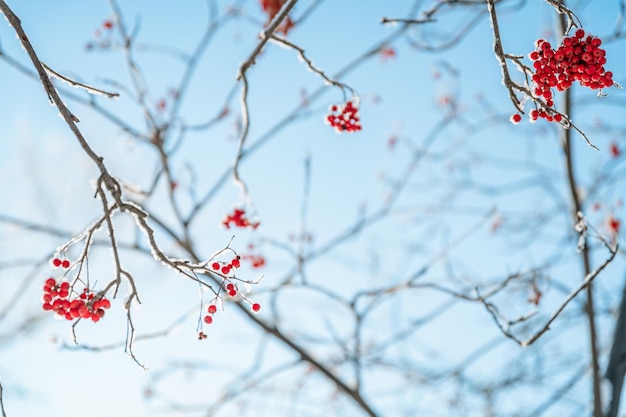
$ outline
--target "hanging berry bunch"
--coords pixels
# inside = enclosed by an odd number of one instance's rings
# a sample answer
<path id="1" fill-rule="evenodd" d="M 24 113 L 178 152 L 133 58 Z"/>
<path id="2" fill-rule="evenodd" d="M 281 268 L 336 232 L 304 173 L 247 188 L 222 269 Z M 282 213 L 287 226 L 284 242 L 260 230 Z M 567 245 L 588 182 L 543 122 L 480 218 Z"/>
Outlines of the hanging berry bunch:
<path id="1" fill-rule="evenodd" d="M 331 113 L 326 118 L 326 122 L 332 126 L 338 133 L 347 132 L 356 132 L 362 129 L 358 112 L 358 105 L 348 100 L 344 105 L 332 105 L 330 108 Z"/>
<path id="2" fill-rule="evenodd" d="M 222 224 L 228 229 L 230 229 L 231 225 L 240 228 L 250 228 L 254 230 L 258 228 L 260 224 L 258 221 L 251 221 L 246 215 L 246 211 L 243 209 L 235 208 L 231 214 L 227 214 L 222 221 Z"/>
<path id="3" fill-rule="evenodd" d="M 542 117 L 548 121 L 561 122 L 563 116 L 554 110 L 553 89 L 564 92 L 576 82 L 593 90 L 599 90 L 615 85 L 612 72 L 605 71 L 606 51 L 600 47 L 602 42 L 599 38 L 589 35 L 585 38 L 585 31 L 579 28 L 573 36 L 565 37 L 557 49 L 553 49 L 548 41 L 540 39 L 536 42 L 536 49 L 529 56 L 532 61 L 535 72 L 532 76 L 534 87 L 533 94 L 535 98 L 543 101 L 548 109 L 536 109 L 530 112 L 532 122 Z M 515 122 L 520 119 L 511 120 Z"/>
<path id="4" fill-rule="evenodd" d="M 64 318 L 70 321 L 77 319 L 90 319 L 94 322 L 98 321 L 104 316 L 106 311 L 110 308 L 111 304 L 109 300 L 101 294 L 95 293 L 87 287 L 84 287 L 81 292 L 76 290 L 76 284 L 82 281 L 77 281 L 73 284 L 67 281 L 50 277 L 45 282 L 43 287 L 42 308 L 46 311 L 51 311 Z M 51 260 L 51 265 L 55 268 L 61 268 L 68 270 L 73 266 L 68 259 L 56 257 Z"/>

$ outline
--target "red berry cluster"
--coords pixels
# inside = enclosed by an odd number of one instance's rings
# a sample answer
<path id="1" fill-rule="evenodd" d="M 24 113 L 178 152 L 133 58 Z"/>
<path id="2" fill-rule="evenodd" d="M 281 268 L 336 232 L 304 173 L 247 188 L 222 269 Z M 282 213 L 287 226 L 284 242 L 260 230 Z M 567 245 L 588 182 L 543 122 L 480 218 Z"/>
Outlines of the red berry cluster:
<path id="1" fill-rule="evenodd" d="M 211 324 L 213 321 L 213 315 L 217 312 L 217 308 L 214 304 L 210 304 L 207 309 L 208 314 L 204 316 L 203 321 L 207 324 Z"/>
<path id="2" fill-rule="evenodd" d="M 599 38 L 589 35 L 585 39 L 585 31 L 579 28 L 573 36 L 565 37 L 560 45 L 556 50 L 552 48 L 551 44 L 540 38 L 536 43 L 536 50 L 528 55 L 533 62 L 535 73 L 532 77 L 535 87 L 533 92 L 536 98 L 543 99 L 547 107 L 553 107 L 553 87 L 562 92 L 570 87 L 577 80 L 581 85 L 595 90 L 613 86 L 612 73 L 604 69 L 606 51 L 600 47 L 602 42 Z M 533 110 L 530 114 L 531 120 L 535 121 L 539 118 L 543 118 L 549 121 L 561 122 L 562 118 L 561 114 L 540 110 Z"/>
<path id="3" fill-rule="evenodd" d="M 228 275 L 231 271 L 240 267 L 241 265 L 239 256 L 238 256 L 227 263 L 221 262 L 216 261 L 212 263 L 211 268 L 215 271 L 221 272 L 224 275 Z"/>
<path id="4" fill-rule="evenodd" d="M 51 264 L 56 268 L 61 267 L 65 269 L 68 269 L 71 265 L 70 261 L 66 259 L 61 259 L 56 257 L 52 259 Z"/>
<path id="5" fill-rule="evenodd" d="M 332 105 L 330 108 L 331 113 L 326 118 L 326 122 L 332 126 L 338 132 L 354 132 L 359 131 L 363 128 L 360 123 L 360 119 L 358 113 L 358 109 L 352 101 L 348 101 L 343 105 Z"/>
<path id="6" fill-rule="evenodd" d="M 72 298 L 70 285 L 68 281 L 58 282 L 53 278 L 48 278 L 45 282 L 43 289 L 43 309 L 46 311 L 52 311 L 68 320 L 72 320 L 81 318 L 90 319 L 94 322 L 99 321 L 105 314 L 105 310 L 109 309 L 111 305 L 109 300 L 104 297 L 95 298 L 95 294 L 86 288 L 76 297 Z"/>
<path id="7" fill-rule="evenodd" d="M 213 317 L 217 310 L 217 306 L 212 303 L 207 308 L 207 314 L 205 314 L 203 318 L 203 322 L 208 325 L 213 323 Z M 229 295 L 233 296 L 237 294 L 235 286 L 231 282 L 225 287 L 229 291 Z M 257 313 L 260 311 L 261 307 L 260 303 L 251 303 L 251 308 L 253 312 Z M 202 332 L 199 332 L 198 339 L 205 339 L 207 335 Z"/>
<path id="8" fill-rule="evenodd" d="M 234 209 L 232 214 L 227 215 L 221 223 L 228 229 L 230 229 L 231 222 L 235 226 L 240 228 L 244 228 L 248 227 L 253 229 L 257 229 L 261 223 L 257 222 L 251 222 L 245 215 L 245 210 L 236 208 Z"/>
<path id="9" fill-rule="evenodd" d="M 260 4 L 263 10 L 267 15 L 267 20 L 264 26 L 268 26 L 269 24 L 275 16 L 279 12 L 286 0 L 260 0 Z M 285 35 L 296 25 L 288 15 L 279 26 L 276 31 Z"/>
<path id="10" fill-rule="evenodd" d="M 265 266 L 266 262 L 265 258 L 261 255 L 252 254 L 248 255 L 242 255 L 242 259 L 246 260 L 250 262 L 252 267 L 256 269 L 261 268 Z"/>
<path id="11" fill-rule="evenodd" d="M 111 32 L 115 25 L 113 21 L 107 18 L 102 24 L 100 28 L 95 30 L 94 37 L 100 41 L 89 42 L 85 45 L 87 50 L 91 50 L 95 48 L 106 49 L 111 46 Z"/>
<path id="12" fill-rule="evenodd" d="M 231 297 L 235 297 L 237 294 L 237 289 L 236 285 L 231 282 L 227 283 L 229 284 L 226 284 L 225 288 L 228 293 L 229 296 Z"/>

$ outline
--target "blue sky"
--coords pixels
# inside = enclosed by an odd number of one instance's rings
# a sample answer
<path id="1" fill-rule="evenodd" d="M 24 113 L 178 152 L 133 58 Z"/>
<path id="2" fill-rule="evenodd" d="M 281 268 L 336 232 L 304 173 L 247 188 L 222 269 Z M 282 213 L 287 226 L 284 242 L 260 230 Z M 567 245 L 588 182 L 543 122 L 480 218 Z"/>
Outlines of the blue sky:
<path id="1" fill-rule="evenodd" d="M 284 288 L 272 305 L 272 290 L 294 270 L 293 259 L 281 247 L 298 247 L 288 237 L 300 233 L 306 157 L 312 162 L 306 224 L 313 234 L 313 250 L 319 249 L 356 221 L 360 213 L 372 213 L 385 204 L 389 179 L 398 178 L 406 170 L 413 151 L 425 145 L 430 131 L 438 134 L 387 218 L 311 263 L 305 273 L 319 285 L 341 295 L 400 282 L 436 258 L 424 280 L 463 289 L 548 262 L 548 279 L 571 287 L 581 280 L 573 234 L 559 204 L 566 196 L 560 149 L 552 127 L 544 122 L 514 126 L 506 120 L 514 110 L 501 83 L 501 73 L 492 51 L 492 32 L 484 17 L 459 45 L 436 54 L 412 48 L 410 42 L 427 36 L 417 29 L 394 41 L 395 59 L 371 58 L 341 80 L 360 93 L 363 132 L 339 135 L 322 122 L 329 105 L 343 102 L 342 91 L 328 87 L 298 121 L 283 128 L 242 163 L 241 171 L 262 224 L 257 232 L 237 231 L 232 245 L 241 252 L 252 242 L 268 259 L 262 272 L 245 267 L 241 273 L 266 277 L 251 293 L 268 319 L 273 304 L 287 332 L 308 332 L 321 338 L 351 332 L 351 316 L 333 300 L 297 286 Z M 199 287 L 143 255 L 124 251 L 124 261 L 137 277 L 142 304 L 132 311 L 139 334 L 149 334 L 177 322 L 176 331 L 166 337 L 135 343 L 135 353 L 151 370 L 144 371 L 122 352 L 127 323 L 122 306 L 125 287 L 102 323 L 78 325 L 79 341 L 88 346 L 122 345 L 100 352 L 63 349 L 71 343 L 70 324 L 45 315 L 35 329 L 1 343 L 0 372 L 8 415 L 80 416 L 87 410 L 93 416 L 189 415 L 168 409 L 167 400 L 203 405 L 216 397 L 238 372 L 251 364 L 264 337 L 231 307 L 218 315 L 204 342 L 195 341 Z M 1 213 L 78 233 L 100 213 L 91 182 L 98 174 L 36 82 L 3 63 L 0 137 Z M 146 126 L 131 97 L 110 80 L 129 86 L 128 72 L 120 51 L 85 50 L 103 21 L 113 16 L 107 2 L 67 1 L 53 3 L 40 1 L 12 4 L 41 59 L 55 70 L 95 86 L 121 91 L 120 99 L 97 102 L 140 132 Z M 323 2 L 288 38 L 303 48 L 316 66 L 331 76 L 396 28 L 380 24 L 380 17 L 406 17 L 408 2 L 354 2 Z M 126 25 L 137 27 L 137 43 L 147 47 L 137 52 L 154 106 L 178 84 L 183 65 L 152 47 L 159 44 L 191 52 L 207 20 L 206 3 L 151 2 L 127 1 L 121 5 Z M 224 25 L 202 58 L 180 113 L 187 124 L 203 123 L 220 112 L 235 81 L 238 67 L 253 50 L 264 17 L 257 2 L 243 1 L 244 15 Z M 319 76 L 307 70 L 294 51 L 269 44 L 249 73 L 251 125 L 248 146 L 253 146 L 307 95 L 324 85 Z M 620 125 L 624 92 L 612 88 L 599 106 L 592 91 L 574 90 L 581 103 L 573 117 L 601 150 L 593 150 L 579 137 L 574 138 L 582 185 L 590 185 L 599 172 L 612 171 L 614 180 L 598 195 L 603 209 L 588 215 L 599 228 L 608 210 L 626 219 L 616 201 L 623 197 L 624 161 L 609 159 L 610 142 L 624 143 L 622 130 L 596 127 Z M 482 306 L 470 303 L 459 303 L 387 354 L 389 358 L 449 366 L 500 334 Z M 237 93 L 228 105 L 232 113 L 214 128 L 189 134 L 171 162 L 183 210 L 192 206 L 187 192 L 194 183 L 202 195 L 231 165 L 236 153 L 236 117 L 240 112 Z M 155 152 L 85 106 L 68 99 L 86 137 L 114 175 L 131 184 L 147 187 L 159 163 Z M 449 299 L 437 292 L 409 291 L 374 306 L 365 334 L 373 340 L 380 340 Z M 544 2 L 531 2 L 520 9 L 501 10 L 504 48 L 512 54 L 527 55 L 537 38 L 549 35 L 556 16 Z M 0 324 L 2 335 L 27 316 L 40 313 L 40 283 L 52 273 L 46 264 L 32 271 L 29 263 L 0 270 L 0 311 L 25 279 L 30 283 L 10 313 Z M 236 185 L 226 182 L 194 224 L 193 237 L 205 258 L 226 245 L 234 233 L 220 226 L 224 214 L 244 202 Z M 65 239 L 1 226 L 0 262 L 45 260 Z M 547 352 L 552 369 L 560 370 L 559 356 L 585 358 L 577 335 L 585 331 L 584 321 L 574 318 L 577 302 L 554 333 L 536 351 Z M 373 371 L 366 390 L 384 415 L 396 415 L 413 401 L 409 389 L 402 404 L 384 390 L 405 388 L 401 379 Z M 289 415 L 289 409 L 279 401 L 262 401 L 266 388 L 222 409 L 220 415 Z M 611 31 L 617 6 L 582 1 L 578 9 L 585 29 L 600 36 Z M 468 373 L 479 378 L 503 374 L 502 365 L 520 349 L 506 341 Z M 598 298 L 614 307 L 624 268 L 623 253 L 598 284 Z M 314 376 L 304 379 L 297 368 L 277 381 L 305 381 L 306 405 L 329 399 L 333 390 Z M 414 407 L 447 416 L 443 398 L 454 389 L 447 385 L 425 392 Z M 113 271 L 110 252 L 97 248 L 90 258 L 92 280 L 106 283 Z M 618 82 L 626 85 L 623 41 L 607 44 L 608 64 Z M 528 311 L 527 288 L 519 286 L 499 300 L 511 316 Z M 465 12 L 443 15 L 426 39 L 435 40 L 468 18 Z M 29 65 L 9 26 L 0 27 L 2 50 L 25 65 Z M 162 183 L 148 209 L 175 225 Z M 290 359 L 291 352 L 269 341 L 262 370 Z M 451 94 L 461 110 L 458 120 L 443 129 L 437 127 L 448 111 L 438 103 Z M 548 285 L 540 318 L 550 313 L 564 295 Z M 530 386 L 515 390 L 519 402 L 500 400 L 500 406 L 513 408 L 537 393 Z M 117 231 L 126 243 L 134 240 L 133 222 L 120 218 Z M 440 252 L 475 225 L 477 231 L 440 259 Z M 347 399 L 338 398 L 336 415 L 358 415 Z M 333 347 L 312 345 L 311 349 L 324 359 L 339 354 Z M 489 230 L 495 211 L 504 217 L 504 228 L 496 234 Z M 188 361 L 194 365 L 172 375 L 165 374 L 170 365 Z M 568 394 L 574 399 L 588 397 L 587 381 Z M 162 246 L 174 256 L 181 251 L 161 234 Z M 493 194 L 476 191 L 479 184 L 503 188 Z M 603 342 L 612 329 L 610 320 L 601 322 Z M 548 389 L 567 377 L 565 371 L 555 376 Z M 389 149 L 389 137 L 398 137 L 396 148 Z M 607 255 L 599 249 L 594 259 L 601 262 Z M 231 3 L 216 1 L 222 13 Z M 156 392 L 149 400 L 144 396 L 147 387 Z M 304 406 L 297 415 L 315 415 Z M 310 2 L 298 3 L 297 16 Z M 534 228 L 543 214 L 547 223 Z M 529 363 L 533 351 L 518 362 Z M 555 186 L 553 195 L 541 186 Z"/>

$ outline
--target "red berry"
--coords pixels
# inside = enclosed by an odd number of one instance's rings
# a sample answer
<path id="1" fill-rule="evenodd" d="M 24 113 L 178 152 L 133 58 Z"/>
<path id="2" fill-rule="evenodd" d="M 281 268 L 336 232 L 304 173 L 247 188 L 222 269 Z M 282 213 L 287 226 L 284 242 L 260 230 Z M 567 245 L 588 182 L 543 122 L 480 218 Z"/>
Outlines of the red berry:
<path id="1" fill-rule="evenodd" d="M 234 297 L 237 293 L 237 291 L 233 289 L 234 290 L 229 291 L 228 293 L 230 297 Z"/>
<path id="2" fill-rule="evenodd" d="M 54 258 L 52 261 L 52 263 L 54 267 L 58 267 L 61 266 L 62 262 L 59 258 Z"/>
<path id="3" fill-rule="evenodd" d="M 522 118 L 520 114 L 516 113 L 517 114 L 513 114 L 510 118 L 510 120 L 513 124 L 517 124 L 521 121 L 521 117 Z"/>
<path id="4" fill-rule="evenodd" d="M 217 310 L 217 307 L 214 305 L 209 305 L 207 310 L 209 314 L 215 314 Z"/>
<path id="5" fill-rule="evenodd" d="M 218 271 L 220 268 L 220 264 L 217 262 L 212 263 L 212 266 L 211 266 L 213 270 Z"/>
<path id="6" fill-rule="evenodd" d="M 582 29 L 577 29 L 575 33 L 575 36 L 580 39 L 584 37 L 585 33 L 586 32 Z"/>
<path id="7" fill-rule="evenodd" d="M 206 324 L 211 324 L 213 320 L 212 316 L 208 315 L 206 315 L 203 320 Z"/>
<path id="8" fill-rule="evenodd" d="M 231 266 L 234 268 L 239 268 L 240 266 L 240 262 L 239 258 L 236 258 L 231 261 Z"/>
<path id="9" fill-rule="evenodd" d="M 89 310 L 86 305 L 82 304 L 78 309 L 78 310 L 80 317 L 85 318 L 89 318 L 91 314 L 90 314 Z"/>
<path id="10" fill-rule="evenodd" d="M 255 312 L 259 312 L 261 308 L 260 304 L 256 303 L 255 302 L 252 306 L 252 310 Z"/>
<path id="11" fill-rule="evenodd" d="M 230 266 L 224 265 L 221 269 L 222 274 L 226 275 L 230 273 L 230 268 L 231 270 Z"/>
<path id="12" fill-rule="evenodd" d="M 67 269 L 68 268 L 70 267 L 70 262 L 66 259 L 64 260 L 63 260 L 61 264 L 63 268 Z"/>

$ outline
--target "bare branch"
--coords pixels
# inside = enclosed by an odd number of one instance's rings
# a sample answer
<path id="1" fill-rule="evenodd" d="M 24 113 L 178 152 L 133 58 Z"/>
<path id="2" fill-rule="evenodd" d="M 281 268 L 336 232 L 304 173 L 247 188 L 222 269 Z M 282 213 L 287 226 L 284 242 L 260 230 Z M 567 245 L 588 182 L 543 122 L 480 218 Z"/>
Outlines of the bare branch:
<path id="1" fill-rule="evenodd" d="M 115 98 L 119 97 L 119 94 L 114 92 L 110 92 L 87 85 L 88 84 L 81 83 L 59 73 L 50 68 L 50 67 L 42 62 L 42 65 L 47 72 L 54 77 L 63 81 L 74 87 L 80 88 L 86 91 L 91 94 L 99 95 L 103 95 L 109 98 Z"/>
<path id="2" fill-rule="evenodd" d="M 523 318 L 513 321 L 508 321 L 503 324 L 503 319 L 494 304 L 488 301 L 476 290 L 479 299 L 491 315 L 494 321 L 503 334 L 516 342 L 523 347 L 529 346 L 539 339 L 545 333 L 549 330 L 551 325 L 561 314 L 569 303 L 581 292 L 589 287 L 593 281 L 614 259 L 618 251 L 618 247 L 613 248 L 604 242 L 609 252 L 609 257 L 598 267 L 586 275 L 581 283 L 568 295 L 564 299 L 556 310 L 548 319 L 544 325 L 537 331 L 526 339 L 522 340 L 513 334 L 510 329 L 511 326 L 521 321 L 525 321 L 528 317 L 524 316 Z"/>

